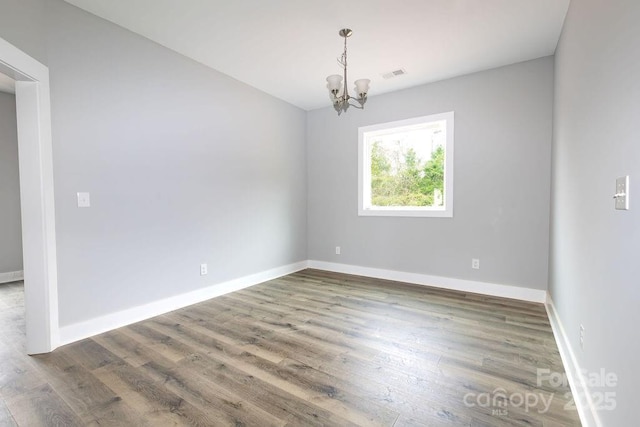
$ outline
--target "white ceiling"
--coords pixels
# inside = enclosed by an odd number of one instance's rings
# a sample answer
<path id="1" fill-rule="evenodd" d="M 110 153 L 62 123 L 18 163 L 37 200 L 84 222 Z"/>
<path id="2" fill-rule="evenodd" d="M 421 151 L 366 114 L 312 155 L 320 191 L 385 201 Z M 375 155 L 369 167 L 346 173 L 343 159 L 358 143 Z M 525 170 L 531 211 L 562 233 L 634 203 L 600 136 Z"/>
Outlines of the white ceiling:
<path id="1" fill-rule="evenodd" d="M 3 92 L 15 94 L 15 81 L 11 78 L 7 76 L 4 74 L 0 73 L 0 92 Z"/>
<path id="2" fill-rule="evenodd" d="M 307 110 L 330 105 L 325 80 L 327 75 L 341 73 L 336 58 L 342 53 L 343 39 L 337 35 L 340 28 L 349 27 L 355 32 L 348 42 L 350 89 L 357 78 L 371 78 L 370 96 L 456 76 L 554 54 L 569 0 L 254 0 L 65 0 L 75 5 L 268 93 Z M 389 80 L 383 79 L 381 74 L 404 68 L 408 74 Z"/>

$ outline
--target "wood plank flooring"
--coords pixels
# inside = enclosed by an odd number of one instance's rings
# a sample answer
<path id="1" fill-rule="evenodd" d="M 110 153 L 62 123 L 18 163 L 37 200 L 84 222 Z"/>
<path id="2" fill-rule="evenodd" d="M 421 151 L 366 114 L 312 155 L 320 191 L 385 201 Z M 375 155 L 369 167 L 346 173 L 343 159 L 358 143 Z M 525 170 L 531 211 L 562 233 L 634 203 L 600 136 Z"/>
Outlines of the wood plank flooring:
<path id="1" fill-rule="evenodd" d="M 564 371 L 543 305 L 313 270 L 306 270 L 60 348 L 48 355 L 24 356 L 24 322 L 21 284 L 0 285 L 0 426 L 356 426 L 580 426 L 568 387 L 555 388 L 547 381 L 538 382 L 537 370 Z"/>

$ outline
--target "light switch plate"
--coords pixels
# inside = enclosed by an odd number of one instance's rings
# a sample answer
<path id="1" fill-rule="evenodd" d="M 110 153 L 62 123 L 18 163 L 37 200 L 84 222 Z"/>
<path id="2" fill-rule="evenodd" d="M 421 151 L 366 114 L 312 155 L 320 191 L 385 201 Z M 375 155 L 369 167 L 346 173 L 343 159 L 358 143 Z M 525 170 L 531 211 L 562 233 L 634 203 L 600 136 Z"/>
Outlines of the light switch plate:
<path id="1" fill-rule="evenodd" d="M 90 193 L 86 192 L 78 192 L 77 195 L 77 201 L 78 207 L 90 207 Z"/>
<path id="2" fill-rule="evenodd" d="M 629 176 L 624 177 L 620 177 L 616 179 L 616 192 L 615 197 L 615 210 L 629 210 Z"/>

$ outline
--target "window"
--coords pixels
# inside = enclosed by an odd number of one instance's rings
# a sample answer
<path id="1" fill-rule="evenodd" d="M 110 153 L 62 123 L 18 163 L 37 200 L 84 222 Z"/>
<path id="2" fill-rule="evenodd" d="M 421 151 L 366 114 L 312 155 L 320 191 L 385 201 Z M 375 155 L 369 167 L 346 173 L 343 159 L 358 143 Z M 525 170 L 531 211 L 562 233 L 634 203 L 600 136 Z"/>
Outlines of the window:
<path id="1" fill-rule="evenodd" d="M 359 215 L 371 216 L 453 217 L 453 166 L 454 112 L 439 114 L 359 128 Z"/>

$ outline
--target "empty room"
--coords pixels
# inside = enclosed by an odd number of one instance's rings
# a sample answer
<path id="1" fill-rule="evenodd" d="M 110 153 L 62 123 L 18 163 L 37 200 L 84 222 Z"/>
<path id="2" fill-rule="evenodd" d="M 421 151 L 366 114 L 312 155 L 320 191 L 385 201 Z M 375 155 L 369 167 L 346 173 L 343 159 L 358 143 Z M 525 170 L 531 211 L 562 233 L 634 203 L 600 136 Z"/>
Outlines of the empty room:
<path id="1" fill-rule="evenodd" d="M 274 1 L 0 0 L 0 425 L 15 426 L 600 426 L 636 426 L 633 385 L 639 380 L 639 216 L 635 198 L 640 166 L 640 2 L 633 0 L 420 0 Z"/>

